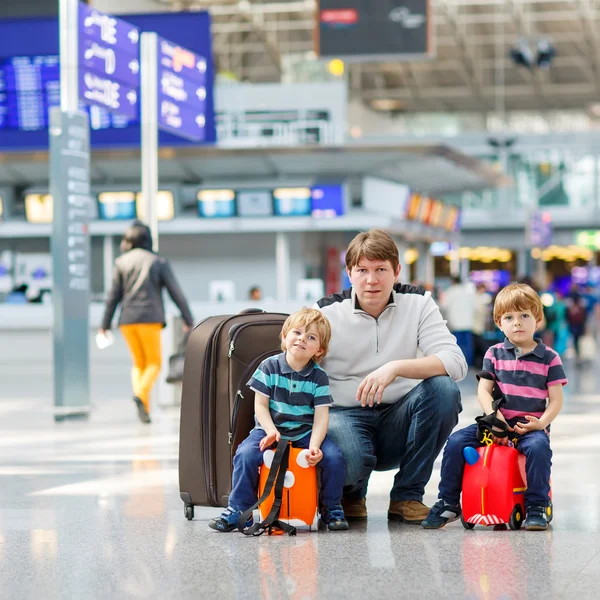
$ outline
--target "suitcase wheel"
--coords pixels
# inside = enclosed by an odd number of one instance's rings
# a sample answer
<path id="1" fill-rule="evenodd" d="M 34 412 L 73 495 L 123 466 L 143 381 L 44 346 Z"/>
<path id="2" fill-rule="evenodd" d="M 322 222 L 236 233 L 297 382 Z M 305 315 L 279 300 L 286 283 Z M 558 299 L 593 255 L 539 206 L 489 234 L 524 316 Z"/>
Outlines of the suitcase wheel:
<path id="1" fill-rule="evenodd" d="M 553 518 L 553 505 L 551 501 L 550 501 L 548 506 L 546 510 L 548 524 L 550 524 Z"/>
<path id="2" fill-rule="evenodd" d="M 509 521 L 509 526 L 511 530 L 516 530 L 520 529 L 522 524 L 523 518 L 523 511 L 520 504 L 516 504 L 513 509 L 510 516 Z"/>
<path id="3" fill-rule="evenodd" d="M 465 529 L 472 529 L 476 526 L 475 525 L 474 523 L 470 523 L 464 520 L 464 517 L 462 513 L 460 518 L 462 524 Z"/>
<path id="4" fill-rule="evenodd" d="M 194 506 L 192 505 L 186 504 L 184 508 L 184 514 L 186 519 L 191 521 L 194 517 Z"/>

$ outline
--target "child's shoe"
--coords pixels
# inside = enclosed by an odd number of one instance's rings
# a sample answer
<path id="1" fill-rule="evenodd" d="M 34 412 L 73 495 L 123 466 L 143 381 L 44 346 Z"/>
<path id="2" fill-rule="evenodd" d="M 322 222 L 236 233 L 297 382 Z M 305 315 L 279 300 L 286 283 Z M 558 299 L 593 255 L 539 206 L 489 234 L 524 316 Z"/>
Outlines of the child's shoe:
<path id="1" fill-rule="evenodd" d="M 453 521 L 457 520 L 461 514 L 461 509 L 460 505 L 450 505 L 445 503 L 445 501 L 440 499 L 432 507 L 427 517 L 421 524 L 422 527 L 428 529 L 435 529 L 440 528 Z"/>
<path id="2" fill-rule="evenodd" d="M 548 526 L 547 511 L 546 507 L 540 506 L 531 506 L 526 508 L 526 519 L 524 522 L 524 526 L 526 530 L 546 530 Z"/>
<path id="3" fill-rule="evenodd" d="M 229 532 L 237 529 L 242 512 L 234 509 L 231 507 L 227 507 L 223 513 L 218 517 L 209 521 L 208 526 L 213 529 L 222 532 Z M 250 517 L 246 522 L 244 527 L 247 528 L 253 525 L 254 521 L 251 515 Z"/>
<path id="4" fill-rule="evenodd" d="M 349 530 L 349 525 L 345 517 L 343 509 L 341 505 L 335 505 L 331 507 L 322 506 L 320 512 L 322 523 L 331 531 Z"/>

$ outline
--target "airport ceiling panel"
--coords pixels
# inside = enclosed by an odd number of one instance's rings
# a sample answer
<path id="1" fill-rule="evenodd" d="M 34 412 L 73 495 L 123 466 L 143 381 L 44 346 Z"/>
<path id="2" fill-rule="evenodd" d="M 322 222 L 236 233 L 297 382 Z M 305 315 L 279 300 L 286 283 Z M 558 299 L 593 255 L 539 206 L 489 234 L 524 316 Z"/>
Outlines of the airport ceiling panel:
<path id="1" fill-rule="evenodd" d="M 597 102 L 600 90 L 600 3 L 592 0 L 431 0 L 434 22 L 436 57 L 431 60 L 348 65 L 347 70 L 352 95 L 372 106 L 385 106 L 397 112 L 496 110 L 499 96 L 504 96 L 507 110 L 585 108 Z M 240 81 L 259 82 L 280 82 L 288 60 L 304 57 L 311 61 L 316 0 L 154 0 L 158 11 L 168 6 L 175 10 L 208 10 L 212 13 L 214 50 L 218 71 L 233 73 Z M 517 67 L 510 57 L 510 50 L 518 47 L 520 39 L 526 41 L 536 60 L 538 41 L 547 40 L 557 50 L 549 68 Z"/>
<path id="2" fill-rule="evenodd" d="M 270 180 L 316 179 L 357 177 L 369 175 L 384 177 L 407 185 L 415 189 L 431 194 L 494 187 L 507 183 L 507 178 L 485 163 L 444 146 L 434 145 L 381 145 L 351 144 L 343 147 L 297 147 L 242 149 L 230 149 L 210 147 L 162 148 L 159 153 L 159 175 L 162 182 L 225 182 L 239 180 L 265 181 Z M 94 183 L 130 183 L 141 179 L 140 153 L 136 150 L 93 151 L 91 178 Z M 44 152 L 0 156 L 0 184 L 17 185 L 48 184 L 48 155 Z"/>

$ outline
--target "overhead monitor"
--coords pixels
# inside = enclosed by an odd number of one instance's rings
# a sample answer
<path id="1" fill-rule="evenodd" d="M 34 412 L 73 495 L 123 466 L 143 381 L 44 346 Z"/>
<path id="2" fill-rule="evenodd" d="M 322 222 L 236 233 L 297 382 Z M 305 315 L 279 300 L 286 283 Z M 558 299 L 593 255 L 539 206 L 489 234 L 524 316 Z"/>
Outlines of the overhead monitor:
<path id="1" fill-rule="evenodd" d="M 461 211 L 460 207 L 453 205 L 447 205 L 445 213 L 443 217 L 443 228 L 448 231 L 453 232 L 457 232 L 460 228 L 460 221 Z"/>
<path id="2" fill-rule="evenodd" d="M 345 186 L 338 184 L 327 184 L 323 185 L 317 185 L 313 186 L 311 191 L 312 201 L 312 216 L 318 218 L 329 218 L 341 216 L 345 215 Z"/>
<path id="3" fill-rule="evenodd" d="M 202 190 L 197 193 L 197 205 L 199 216 L 206 218 L 225 218 L 235 216 L 235 194 L 234 190 L 228 189 L 223 189 L 219 190 Z"/>
<path id="4" fill-rule="evenodd" d="M 136 208 L 135 195 L 133 191 L 111 191 L 98 194 L 99 219 L 104 220 L 131 220 L 136 218 Z"/>
<path id="5" fill-rule="evenodd" d="M 406 204 L 406 218 L 409 220 L 415 220 L 418 218 L 420 211 L 422 198 L 421 194 L 416 193 L 412 193 L 409 200 Z"/>
<path id="6" fill-rule="evenodd" d="M 307 187 L 298 187 L 294 188 L 278 188 L 273 191 L 275 215 L 280 216 L 310 216 L 312 211 L 311 195 L 311 189 Z"/>
<path id="7" fill-rule="evenodd" d="M 53 197 L 49 194 L 27 194 L 25 197 L 25 212 L 26 220 L 31 223 L 52 223 L 53 219 Z"/>
<path id="8" fill-rule="evenodd" d="M 442 219 L 444 211 L 444 205 L 442 201 L 438 200 L 434 200 L 429 223 L 433 227 L 440 227 L 442 223 Z"/>
<path id="9" fill-rule="evenodd" d="M 241 217 L 256 217 L 273 216 L 273 201 L 272 192 L 268 190 L 258 190 L 239 190 L 237 193 L 237 215 Z"/>
<path id="10" fill-rule="evenodd" d="M 169 221 L 173 219 L 175 215 L 174 200 L 174 195 L 172 191 L 163 190 L 157 192 L 157 217 L 158 221 Z M 138 192 L 136 195 L 136 205 L 138 218 L 144 221 L 146 218 L 142 192 Z"/>

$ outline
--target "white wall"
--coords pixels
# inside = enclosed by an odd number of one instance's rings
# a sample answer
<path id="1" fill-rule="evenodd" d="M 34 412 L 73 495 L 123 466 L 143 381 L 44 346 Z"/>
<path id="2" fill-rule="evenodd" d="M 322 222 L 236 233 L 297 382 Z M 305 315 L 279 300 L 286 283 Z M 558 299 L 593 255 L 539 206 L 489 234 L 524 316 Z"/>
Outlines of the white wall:
<path id="1" fill-rule="evenodd" d="M 275 234 L 204 234 L 196 235 L 160 236 L 160 253 L 168 258 L 177 277 L 189 301 L 209 301 L 209 280 L 233 280 L 236 284 L 236 301 L 246 300 L 248 289 L 255 284 L 262 288 L 264 297 L 276 297 Z M 302 234 L 289 234 L 290 255 L 290 297 L 295 297 L 295 280 L 305 277 L 305 260 L 302 250 Z"/>

